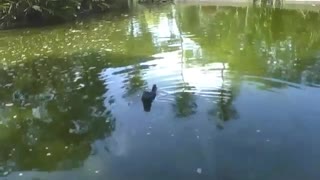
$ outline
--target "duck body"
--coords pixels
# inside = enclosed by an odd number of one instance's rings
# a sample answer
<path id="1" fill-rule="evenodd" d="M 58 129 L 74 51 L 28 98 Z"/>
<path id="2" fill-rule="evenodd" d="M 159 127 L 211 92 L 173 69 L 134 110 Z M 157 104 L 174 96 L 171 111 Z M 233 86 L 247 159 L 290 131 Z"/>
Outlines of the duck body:
<path id="1" fill-rule="evenodd" d="M 155 85 L 154 84 L 151 91 L 144 91 L 141 98 L 142 101 L 147 101 L 152 102 L 155 98 L 156 96 L 157 86 Z"/>
<path id="2" fill-rule="evenodd" d="M 154 84 L 151 91 L 144 91 L 141 98 L 143 105 L 145 111 L 148 112 L 152 109 L 151 108 L 152 103 L 154 100 L 156 96 L 157 86 L 155 85 Z"/>

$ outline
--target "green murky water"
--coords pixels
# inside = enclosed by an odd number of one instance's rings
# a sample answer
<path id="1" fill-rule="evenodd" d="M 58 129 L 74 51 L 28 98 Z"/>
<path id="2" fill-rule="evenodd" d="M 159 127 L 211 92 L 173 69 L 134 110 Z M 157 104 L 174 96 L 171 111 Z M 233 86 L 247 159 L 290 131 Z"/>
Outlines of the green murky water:
<path id="1" fill-rule="evenodd" d="M 306 179 L 315 180 L 320 178 L 319 166 L 320 143 L 318 139 L 320 90 L 320 13 L 296 10 L 280 10 L 234 7 L 168 5 L 152 9 L 140 7 L 122 15 L 98 17 L 66 25 L 34 29 L 0 31 L 0 179 L 52 180 L 59 179 L 157 180 L 186 179 L 245 180 Z M 144 88 L 150 88 L 153 83 L 158 85 L 158 94 L 149 112 L 144 112 L 140 97 Z"/>

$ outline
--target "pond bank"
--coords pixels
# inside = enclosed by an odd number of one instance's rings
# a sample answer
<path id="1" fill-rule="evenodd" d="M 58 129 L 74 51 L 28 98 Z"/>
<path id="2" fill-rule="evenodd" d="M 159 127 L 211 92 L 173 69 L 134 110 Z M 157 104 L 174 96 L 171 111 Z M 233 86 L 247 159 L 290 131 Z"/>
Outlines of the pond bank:
<path id="1" fill-rule="evenodd" d="M 40 1 L 30 1 L 23 0 L 18 2 L 5 0 L 0 2 L 0 29 L 11 29 L 23 27 L 38 27 L 63 23 L 73 21 L 77 19 L 87 17 L 96 14 L 100 14 L 110 12 L 117 12 L 120 10 L 125 10 L 129 9 L 129 4 L 130 4 L 128 0 L 122 0 L 114 2 L 111 0 L 102 0 L 98 1 L 90 0 L 82 0 L 52 1 L 48 0 Z"/>
<path id="2" fill-rule="evenodd" d="M 53 16 L 44 14 L 44 7 L 40 6 L 32 6 L 31 10 L 29 10 L 31 13 L 25 17 L 18 14 L 8 14 L 4 13 L 6 10 L 5 6 L 2 7 L 0 3 L 0 11 L 3 10 L 3 12 L 0 16 L 3 16 L 0 20 L 0 30 L 9 29 L 13 29 L 29 27 L 36 27 L 60 24 L 82 18 L 85 18 L 89 16 L 93 16 L 98 13 L 93 10 L 89 11 L 85 9 L 73 12 L 73 15 L 57 15 Z M 240 7 L 253 5 L 252 0 L 175 0 L 175 4 L 183 5 L 187 5 L 224 6 Z M 316 0 L 310 0 L 306 1 L 298 0 L 288 0 L 283 2 L 282 8 L 293 9 L 308 10 L 315 11 L 319 11 L 320 7 L 320 1 Z M 138 1 L 132 0 L 127 1 L 123 0 L 125 1 L 120 1 L 110 6 L 110 9 L 103 13 L 117 12 L 120 10 L 124 10 L 133 9 L 136 5 Z M 38 10 L 37 8 L 43 8 Z"/>

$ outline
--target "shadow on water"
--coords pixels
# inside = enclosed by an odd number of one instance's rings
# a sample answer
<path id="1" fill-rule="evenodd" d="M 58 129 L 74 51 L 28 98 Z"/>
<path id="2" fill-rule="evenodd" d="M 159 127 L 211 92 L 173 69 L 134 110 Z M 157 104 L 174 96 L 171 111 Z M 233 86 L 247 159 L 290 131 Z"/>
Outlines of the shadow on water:
<path id="1" fill-rule="evenodd" d="M 98 140 L 102 140 L 111 135 L 115 128 L 115 118 L 110 110 L 106 108 L 104 102 L 109 97 L 103 97 L 107 90 L 107 86 L 99 78 L 99 74 L 103 68 L 111 67 L 113 62 L 123 59 L 130 59 L 133 61 L 144 59 L 140 57 L 136 58 L 110 54 L 102 57 L 101 54 L 93 53 L 84 54 L 75 54 L 61 58 L 51 57 L 45 57 L 9 66 L 5 66 L 0 69 L 1 79 L 0 85 L 1 113 L 0 160 L 1 174 L 6 176 L 13 171 L 25 171 L 29 170 L 46 171 L 69 170 L 83 166 L 84 161 L 95 151 L 92 148 L 92 143 Z M 104 59 L 106 57 L 111 59 Z"/>
<path id="2" fill-rule="evenodd" d="M 103 18 L 85 22 L 78 22 L 65 28 L 15 32 L 0 35 L 1 68 L 0 91 L 1 106 L 0 113 L 0 174 L 5 177 L 19 177 L 15 172 L 31 172 L 30 179 L 35 176 L 51 179 L 68 179 L 72 178 L 89 179 L 175 179 L 262 179 L 318 179 L 317 158 L 320 154 L 320 144 L 313 138 L 318 136 L 319 112 L 317 105 L 319 101 L 320 69 L 319 50 L 320 46 L 319 13 L 267 8 L 241 7 L 191 6 L 177 5 L 153 9 L 143 8 L 129 14 L 107 19 Z M 154 84 L 158 85 L 157 95 L 151 106 L 141 102 L 142 92 Z M 40 173 L 44 171 L 52 171 L 48 176 Z"/>
<path id="3" fill-rule="evenodd" d="M 100 71 L 96 68 L 97 62 L 89 61 L 84 61 L 94 59 L 94 55 L 79 59 L 79 54 L 61 59 L 50 57 L 20 64 L 16 66 L 10 66 L 0 70 L 3 78 L 1 80 L 1 119 L 1 165 L 3 173 L 12 171 L 31 170 L 37 169 L 41 171 L 45 170 L 50 171 L 60 169 L 68 169 L 81 166 L 82 162 L 90 155 L 91 149 L 90 145 L 93 141 L 109 136 L 113 129 L 113 119 L 110 113 L 103 105 L 103 94 L 105 89 L 101 82 L 96 78 L 96 74 Z"/>

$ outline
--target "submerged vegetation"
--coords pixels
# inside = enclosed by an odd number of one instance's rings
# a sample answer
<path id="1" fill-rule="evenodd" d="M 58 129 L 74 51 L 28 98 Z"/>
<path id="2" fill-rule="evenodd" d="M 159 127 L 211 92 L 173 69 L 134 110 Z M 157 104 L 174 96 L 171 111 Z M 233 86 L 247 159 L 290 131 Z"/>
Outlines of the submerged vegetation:
<path id="1" fill-rule="evenodd" d="M 82 14 L 91 13 L 103 12 L 113 7 L 121 1 L 106 0 L 4 0 L 0 2 L 0 28 L 6 28 L 18 25 L 29 25 L 49 23 L 60 22 L 73 19 L 78 16 Z"/>

